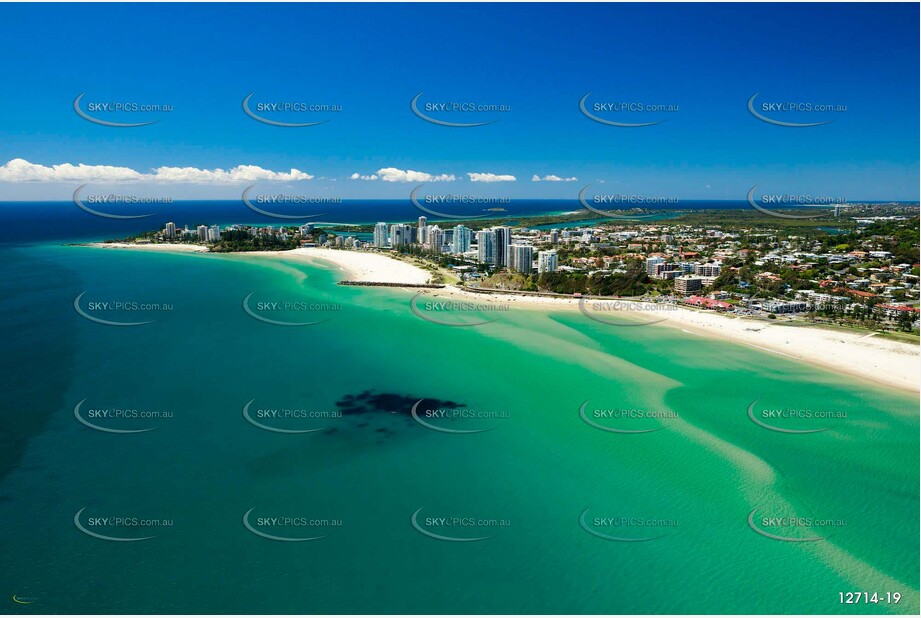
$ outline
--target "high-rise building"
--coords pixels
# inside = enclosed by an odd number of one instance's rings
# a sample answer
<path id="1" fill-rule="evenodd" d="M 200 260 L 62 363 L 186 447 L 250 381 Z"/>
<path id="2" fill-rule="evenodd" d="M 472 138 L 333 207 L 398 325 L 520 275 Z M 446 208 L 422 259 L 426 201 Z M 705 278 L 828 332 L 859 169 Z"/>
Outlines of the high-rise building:
<path id="1" fill-rule="evenodd" d="M 218 225 L 213 225 L 208 228 L 207 237 L 208 242 L 217 242 L 221 240 L 221 235 L 220 230 Z"/>
<path id="2" fill-rule="evenodd" d="M 395 247 L 411 244 L 413 241 L 413 236 L 414 230 L 412 226 L 405 224 L 394 224 L 390 226 L 390 246 Z"/>
<path id="3" fill-rule="evenodd" d="M 314 227 L 314 223 L 307 223 L 299 226 L 299 231 L 302 236 L 305 236 L 313 232 Z"/>
<path id="4" fill-rule="evenodd" d="M 709 263 L 705 264 L 698 264 L 695 268 L 695 274 L 700 276 L 713 277 L 719 276 L 721 269 L 721 264 L 717 263 Z"/>
<path id="5" fill-rule="evenodd" d="M 531 273 L 533 266 L 533 246 L 524 244 L 510 244 L 508 248 L 509 254 L 508 267 L 513 270 L 524 273 Z"/>
<path id="6" fill-rule="evenodd" d="M 654 256 L 646 259 L 646 269 L 647 275 L 651 277 L 655 277 L 658 273 L 657 266 L 665 263 L 665 259 L 660 256 Z"/>
<path id="7" fill-rule="evenodd" d="M 511 239 L 511 227 L 496 227 L 491 229 L 493 229 L 495 234 L 496 244 L 495 254 L 496 254 L 495 264 L 499 266 L 508 266 L 508 249 Z"/>
<path id="8" fill-rule="evenodd" d="M 208 241 L 208 226 L 204 225 L 197 226 L 197 231 L 198 239 L 202 241 Z"/>
<path id="9" fill-rule="evenodd" d="M 388 232 L 388 227 L 386 222 L 378 222 L 375 226 L 373 236 L 373 244 L 375 247 L 382 248 L 387 246 Z"/>
<path id="10" fill-rule="evenodd" d="M 165 233 L 168 238 L 174 238 L 176 235 L 176 226 L 174 222 L 167 222 L 165 229 Z"/>
<path id="11" fill-rule="evenodd" d="M 538 252 L 538 273 L 552 272 L 556 272 L 558 261 L 557 251 L 553 250 L 546 250 Z"/>
<path id="12" fill-rule="evenodd" d="M 427 237 L 427 242 L 433 252 L 441 254 L 445 243 L 445 232 L 438 225 L 428 226 L 426 233 Z"/>
<path id="13" fill-rule="evenodd" d="M 496 257 L 496 235 L 495 231 L 491 229 L 478 231 L 476 235 L 478 255 L 477 259 L 478 263 L 485 264 L 497 264 Z"/>
<path id="14" fill-rule="evenodd" d="M 452 252 L 456 254 L 464 253 L 470 249 L 471 241 L 471 230 L 463 225 L 459 225 L 453 229 L 453 241 Z"/>
<path id="15" fill-rule="evenodd" d="M 556 244 L 559 242 L 560 232 L 559 234 L 559 229 L 551 229 L 550 232 L 550 240 L 551 244 Z"/>
<path id="16" fill-rule="evenodd" d="M 418 217 L 417 232 L 417 241 L 421 244 L 428 242 L 427 231 L 427 217 L 423 216 Z"/>
<path id="17" fill-rule="evenodd" d="M 699 276 L 691 275 L 682 275 L 674 279 L 675 283 L 675 292 L 678 294 L 688 295 L 694 292 L 699 291 L 702 287 L 702 280 Z"/>

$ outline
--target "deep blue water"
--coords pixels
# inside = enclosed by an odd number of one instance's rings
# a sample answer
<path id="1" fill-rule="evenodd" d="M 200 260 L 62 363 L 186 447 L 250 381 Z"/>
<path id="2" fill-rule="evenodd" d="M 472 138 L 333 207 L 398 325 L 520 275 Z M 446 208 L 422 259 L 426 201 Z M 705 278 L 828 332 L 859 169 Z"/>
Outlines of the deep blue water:
<path id="1" fill-rule="evenodd" d="M 361 223 L 413 221 L 425 214 L 413 206 L 409 200 L 358 200 L 329 205 L 301 205 L 279 206 L 273 210 L 281 214 L 324 213 L 319 217 L 301 220 L 273 218 L 256 213 L 237 200 L 222 201 L 181 201 L 168 204 L 144 205 L 122 205 L 108 211 L 124 215 L 153 214 L 146 218 L 125 220 L 102 218 L 83 211 L 70 201 L 42 202 L 0 202 L 0 243 L 25 243 L 60 240 L 107 240 L 162 227 L 168 221 L 174 221 L 177 226 L 207 224 L 289 225 L 312 221 L 347 223 Z M 523 217 L 571 212 L 582 208 L 577 200 L 514 200 L 500 213 L 481 212 L 492 216 L 518 216 Z M 750 207 L 743 201 L 686 201 L 657 208 L 665 213 L 680 210 L 715 209 L 742 209 Z M 431 221 L 438 221 L 437 217 L 427 215 Z"/>

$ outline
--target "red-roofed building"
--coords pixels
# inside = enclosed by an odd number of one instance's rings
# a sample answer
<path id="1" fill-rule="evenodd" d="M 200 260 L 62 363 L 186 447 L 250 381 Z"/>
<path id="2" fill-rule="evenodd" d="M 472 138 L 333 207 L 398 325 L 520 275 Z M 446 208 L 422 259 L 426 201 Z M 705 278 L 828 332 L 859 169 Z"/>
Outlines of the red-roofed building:
<path id="1" fill-rule="evenodd" d="M 731 304 L 723 301 L 697 296 L 691 296 L 683 301 L 687 304 L 700 307 L 707 309 L 726 310 L 733 308 Z"/>
<path id="2" fill-rule="evenodd" d="M 883 310 L 886 316 L 890 318 L 896 318 L 903 314 L 915 314 L 919 313 L 919 308 L 903 305 L 879 305 L 878 307 Z"/>

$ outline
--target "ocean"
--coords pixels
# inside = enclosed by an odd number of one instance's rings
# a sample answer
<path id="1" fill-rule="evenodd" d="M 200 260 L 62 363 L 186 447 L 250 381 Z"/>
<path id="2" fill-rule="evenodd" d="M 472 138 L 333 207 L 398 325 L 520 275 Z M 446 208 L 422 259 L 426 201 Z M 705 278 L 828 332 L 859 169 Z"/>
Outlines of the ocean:
<path id="1" fill-rule="evenodd" d="M 141 219 L 117 219 L 95 216 L 81 209 L 72 201 L 30 202 L 0 202 L 4 225 L 0 229 L 0 244 L 10 244 L 57 240 L 68 241 L 105 240 L 160 228 L 168 221 L 174 221 L 180 228 L 187 225 L 193 229 L 199 224 L 218 225 L 242 224 L 253 225 L 297 225 L 313 221 L 329 223 L 361 224 L 412 222 L 425 215 L 433 222 L 445 222 L 453 228 L 453 219 L 434 216 L 418 209 L 410 200 L 348 200 L 335 204 L 291 204 L 265 205 L 252 198 L 249 203 L 260 209 L 282 215 L 308 215 L 303 219 L 285 219 L 263 215 L 248 208 L 242 200 L 186 201 L 158 204 L 92 204 L 82 199 L 83 206 L 99 212 L 124 216 L 152 215 Z M 467 210 L 429 205 L 420 200 L 424 207 L 449 214 L 475 214 L 483 218 L 555 215 L 573 212 L 584 209 L 578 200 L 516 200 L 494 207 L 505 209 L 501 212 L 490 211 L 491 206 L 466 206 Z M 752 208 L 746 201 L 702 201 L 684 200 L 677 204 L 658 205 L 652 204 L 643 209 L 662 212 L 654 219 L 665 218 L 683 210 L 743 210 Z M 582 224 L 582 222 L 541 226 L 537 228 L 560 228 Z M 602 221 L 593 215 L 585 218 L 588 225 Z"/>
<path id="2" fill-rule="evenodd" d="M 0 456 L 0 525 L 6 535 L 0 565 L 7 594 L 3 613 L 919 613 L 919 398 L 746 347 L 662 327 L 599 323 L 575 311 L 436 312 L 415 291 L 335 285 L 340 273 L 329 267 L 243 255 L 173 254 L 65 245 L 148 229 L 142 223 L 105 221 L 60 204 L 34 209 L 5 205 L 2 296 L 4 412 Z M 239 212 L 205 203 L 170 221 L 235 223 Z M 840 592 L 876 592 L 882 603 L 843 604 Z M 357 220 L 413 218 L 396 210 Z"/>

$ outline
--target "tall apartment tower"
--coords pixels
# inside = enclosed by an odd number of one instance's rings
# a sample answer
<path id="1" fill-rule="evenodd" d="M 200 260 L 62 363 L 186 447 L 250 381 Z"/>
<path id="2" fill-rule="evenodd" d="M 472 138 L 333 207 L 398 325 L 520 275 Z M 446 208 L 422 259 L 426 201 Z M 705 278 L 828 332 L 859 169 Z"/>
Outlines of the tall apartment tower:
<path id="1" fill-rule="evenodd" d="M 388 227 L 386 222 L 379 222 L 375 225 L 373 237 L 373 244 L 375 247 L 382 248 L 387 246 L 388 232 Z"/>

